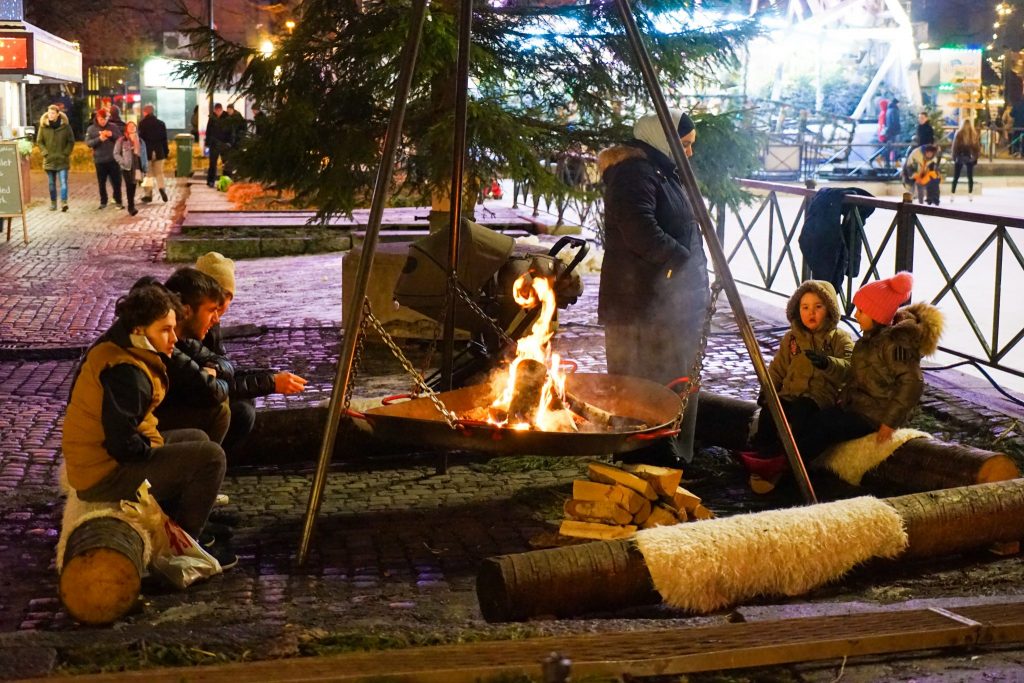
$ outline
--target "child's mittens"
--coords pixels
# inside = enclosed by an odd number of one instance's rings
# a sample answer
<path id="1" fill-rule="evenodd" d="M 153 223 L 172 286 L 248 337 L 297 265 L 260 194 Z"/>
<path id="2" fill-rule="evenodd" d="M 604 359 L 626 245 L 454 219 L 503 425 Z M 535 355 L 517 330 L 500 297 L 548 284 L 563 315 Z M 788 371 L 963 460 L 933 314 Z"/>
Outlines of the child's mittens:
<path id="1" fill-rule="evenodd" d="M 822 370 L 827 369 L 829 362 L 829 356 L 821 352 L 813 350 L 806 350 L 804 353 L 810 363 L 816 368 Z"/>

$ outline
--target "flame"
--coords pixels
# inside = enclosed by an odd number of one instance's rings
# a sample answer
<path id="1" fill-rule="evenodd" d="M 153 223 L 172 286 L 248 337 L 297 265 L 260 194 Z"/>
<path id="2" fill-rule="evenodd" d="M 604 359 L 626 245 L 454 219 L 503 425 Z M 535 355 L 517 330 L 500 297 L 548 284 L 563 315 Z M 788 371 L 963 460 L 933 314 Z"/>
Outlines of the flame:
<path id="1" fill-rule="evenodd" d="M 490 422 L 517 430 L 536 429 L 546 431 L 576 431 L 576 426 L 570 411 L 564 408 L 566 374 L 561 368 L 561 357 L 552 351 L 550 342 L 554 332 L 553 320 L 556 309 L 556 300 L 551 279 L 526 273 L 518 278 L 513 285 L 513 299 L 523 308 L 532 309 L 540 305 L 540 311 L 528 334 L 518 341 L 515 358 L 506 372 L 497 378 L 497 398 L 492 404 Z M 532 396 L 522 391 L 516 393 L 517 383 L 521 381 L 528 385 L 543 384 L 534 401 L 523 406 L 524 396 Z M 541 383 L 537 377 L 541 372 L 544 376 Z"/>

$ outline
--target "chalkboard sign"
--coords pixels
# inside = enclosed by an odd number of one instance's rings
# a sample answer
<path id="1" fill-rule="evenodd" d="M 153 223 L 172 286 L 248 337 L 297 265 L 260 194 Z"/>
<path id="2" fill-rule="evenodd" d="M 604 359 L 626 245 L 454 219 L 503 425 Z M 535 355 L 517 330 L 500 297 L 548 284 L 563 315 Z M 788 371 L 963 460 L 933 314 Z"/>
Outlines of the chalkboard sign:
<path id="1" fill-rule="evenodd" d="M 22 196 L 20 160 L 18 155 L 16 143 L 0 143 L 0 216 L 8 216 L 21 215 L 23 211 L 22 202 Z"/>

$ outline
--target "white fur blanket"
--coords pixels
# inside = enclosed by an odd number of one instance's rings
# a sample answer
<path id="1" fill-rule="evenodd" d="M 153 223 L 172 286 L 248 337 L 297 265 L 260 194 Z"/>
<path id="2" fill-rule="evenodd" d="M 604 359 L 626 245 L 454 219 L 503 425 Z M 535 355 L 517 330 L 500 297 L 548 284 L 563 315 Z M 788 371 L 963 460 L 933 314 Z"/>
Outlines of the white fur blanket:
<path id="1" fill-rule="evenodd" d="M 772 511 L 649 529 L 636 533 L 636 543 L 644 557 L 656 588 L 666 603 L 676 607 L 697 612 L 707 612 L 760 595 L 798 595 L 838 578 L 860 563 L 875 557 L 893 558 L 906 549 L 908 540 L 900 518 L 892 507 L 871 496 L 824 504 Z"/>
<path id="2" fill-rule="evenodd" d="M 842 442 L 832 447 L 823 454 L 820 463 L 848 483 L 860 487 L 863 476 L 886 459 L 897 449 L 909 440 L 919 438 L 931 438 L 930 434 L 918 430 L 902 428 L 895 431 L 889 441 L 882 443 L 877 443 L 876 434 L 872 433 L 860 438 Z"/>

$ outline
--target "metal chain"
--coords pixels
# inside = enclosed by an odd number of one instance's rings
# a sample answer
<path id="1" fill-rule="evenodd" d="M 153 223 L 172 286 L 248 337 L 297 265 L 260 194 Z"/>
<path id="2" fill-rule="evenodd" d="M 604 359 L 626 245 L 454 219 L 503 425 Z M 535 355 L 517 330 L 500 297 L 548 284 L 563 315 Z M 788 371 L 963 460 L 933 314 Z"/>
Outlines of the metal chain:
<path id="1" fill-rule="evenodd" d="M 713 318 L 716 311 L 718 297 L 724 287 L 717 276 L 710 289 L 711 295 L 704 322 L 698 350 L 689 378 L 681 395 L 682 403 L 680 415 L 686 410 L 687 402 L 693 387 L 699 385 L 702 372 L 707 343 Z"/>
<path id="2" fill-rule="evenodd" d="M 358 336 L 352 363 L 352 369 L 343 402 L 343 412 L 347 413 L 350 408 L 353 392 L 355 377 L 361 366 L 363 352 L 365 347 L 366 331 L 369 321 L 368 317 L 370 313 L 369 300 L 364 297 L 363 308 L 363 315 L 357 332 Z"/>
<path id="3" fill-rule="evenodd" d="M 470 309 L 474 313 L 491 326 L 503 344 L 514 346 L 517 342 L 503 329 L 473 300 L 470 295 L 456 279 L 454 285 L 455 291 L 459 297 Z"/>
<path id="4" fill-rule="evenodd" d="M 422 394 L 429 398 L 434 406 L 442 416 L 450 428 L 454 429 L 458 428 L 458 418 L 456 414 L 445 406 L 438 396 L 426 383 L 422 376 L 405 355 L 397 344 L 370 309 L 368 300 L 364 304 L 364 317 L 379 335 L 405 370 L 412 378 Z"/>

